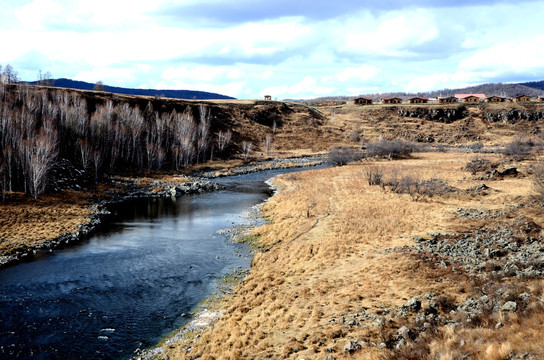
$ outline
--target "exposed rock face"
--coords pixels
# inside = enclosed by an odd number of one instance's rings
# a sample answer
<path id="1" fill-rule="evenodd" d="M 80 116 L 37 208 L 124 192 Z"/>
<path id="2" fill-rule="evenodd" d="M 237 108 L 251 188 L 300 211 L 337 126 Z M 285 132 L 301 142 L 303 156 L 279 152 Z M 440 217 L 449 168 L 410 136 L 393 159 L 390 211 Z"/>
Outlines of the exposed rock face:
<path id="1" fill-rule="evenodd" d="M 412 117 L 445 123 L 451 123 L 457 120 L 463 119 L 468 116 L 468 112 L 465 106 L 459 106 L 457 107 L 400 107 L 398 110 L 398 115 L 406 117 Z"/>
<path id="2" fill-rule="evenodd" d="M 544 117 L 544 110 L 528 106 L 529 107 L 525 107 L 519 106 L 520 107 L 508 108 L 501 108 L 497 109 L 493 108 L 483 108 L 483 118 L 488 121 L 494 123 L 500 122 L 510 124 L 514 124 L 522 120 L 527 120 L 532 122 L 542 120 Z"/>

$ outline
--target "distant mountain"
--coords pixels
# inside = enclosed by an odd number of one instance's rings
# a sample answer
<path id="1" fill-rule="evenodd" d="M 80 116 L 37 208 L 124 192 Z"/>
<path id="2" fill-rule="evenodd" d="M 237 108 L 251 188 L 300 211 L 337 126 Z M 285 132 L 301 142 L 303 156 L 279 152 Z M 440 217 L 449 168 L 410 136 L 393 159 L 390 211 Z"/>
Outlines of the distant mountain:
<path id="1" fill-rule="evenodd" d="M 528 82 L 520 84 L 522 85 L 533 88 L 537 89 L 542 90 L 544 91 L 544 81 L 537 81 L 533 82 Z"/>
<path id="2" fill-rule="evenodd" d="M 125 88 L 103 85 L 104 91 L 121 94 L 145 96 L 156 96 L 183 99 L 208 100 L 215 99 L 234 99 L 236 98 L 214 93 L 201 91 L 183 90 L 168 90 L 146 89 Z M 53 86 L 63 88 L 67 88 L 83 90 L 94 90 L 95 84 L 63 78 L 48 80 L 53 82 Z M 29 83 L 36 85 L 38 81 Z"/>
<path id="3" fill-rule="evenodd" d="M 517 83 L 492 83 L 456 89 L 445 89 L 427 92 L 409 93 L 404 92 L 388 93 L 381 93 L 363 94 L 356 96 L 336 96 L 322 97 L 311 100 L 313 102 L 336 101 L 348 101 L 361 96 L 373 98 L 375 100 L 379 100 L 384 97 L 398 97 L 403 99 L 407 99 L 413 97 L 425 97 L 432 98 L 453 96 L 460 93 L 482 93 L 488 96 L 514 97 L 520 95 L 527 95 L 533 97 L 544 96 L 544 81 L 535 81 L 537 82 Z"/>

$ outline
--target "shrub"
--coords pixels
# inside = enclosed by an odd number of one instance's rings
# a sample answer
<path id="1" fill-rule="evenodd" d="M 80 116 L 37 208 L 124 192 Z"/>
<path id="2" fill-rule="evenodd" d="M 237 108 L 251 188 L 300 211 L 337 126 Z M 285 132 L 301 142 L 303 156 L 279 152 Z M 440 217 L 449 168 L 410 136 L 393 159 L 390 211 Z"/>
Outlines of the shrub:
<path id="1" fill-rule="evenodd" d="M 384 186 L 383 171 L 381 168 L 377 167 L 369 167 L 365 169 L 365 175 L 367 179 L 369 185 L 379 185 L 383 187 Z"/>
<path id="2" fill-rule="evenodd" d="M 348 147 L 333 147 L 328 154 L 328 158 L 327 162 L 332 165 L 339 166 L 344 165 L 350 162 L 359 160 L 363 158 L 364 154 L 360 151 L 354 148 Z"/>
<path id="3" fill-rule="evenodd" d="M 470 150 L 474 152 L 477 152 L 482 150 L 484 146 L 483 143 L 479 142 L 474 142 L 476 143 L 472 143 L 469 147 Z"/>
<path id="4" fill-rule="evenodd" d="M 443 195 L 447 193 L 452 191 L 452 189 L 443 179 L 433 178 L 429 180 L 424 180 L 419 183 L 418 191 L 420 196 L 426 196 L 430 198 L 437 195 Z"/>
<path id="5" fill-rule="evenodd" d="M 489 160 L 485 159 L 475 158 L 466 164 L 465 169 L 465 170 L 471 172 L 473 176 L 474 175 L 479 172 L 490 172 L 497 167 L 497 164 L 492 164 Z"/>
<path id="6" fill-rule="evenodd" d="M 534 166 L 533 173 L 533 182 L 535 189 L 536 194 L 535 198 L 538 203 L 542 206 L 544 206 L 544 161 L 541 161 Z"/>
<path id="7" fill-rule="evenodd" d="M 369 156 L 378 156 L 380 157 L 387 156 L 391 158 L 398 157 L 406 156 L 410 154 L 414 151 L 414 147 L 411 143 L 398 139 L 394 140 L 383 140 L 375 142 L 372 142 L 367 145 L 367 151 Z"/>
<path id="8" fill-rule="evenodd" d="M 535 144 L 531 141 L 521 136 L 516 136 L 511 142 L 504 145 L 502 152 L 506 155 L 511 156 L 522 157 L 528 155 L 531 150 L 531 147 Z"/>

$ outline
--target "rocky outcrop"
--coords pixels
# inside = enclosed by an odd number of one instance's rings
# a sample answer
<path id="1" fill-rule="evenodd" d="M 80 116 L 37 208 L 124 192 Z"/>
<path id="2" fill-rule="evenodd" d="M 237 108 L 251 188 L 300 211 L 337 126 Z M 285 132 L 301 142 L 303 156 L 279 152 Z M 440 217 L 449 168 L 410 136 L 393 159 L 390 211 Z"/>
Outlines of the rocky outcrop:
<path id="1" fill-rule="evenodd" d="M 544 276 L 544 231 L 538 224 L 522 216 L 507 223 L 491 227 L 478 228 L 473 231 L 462 234 L 432 233 L 430 238 L 416 237 L 416 248 L 418 253 L 427 253 L 433 258 L 440 258 L 439 266 L 446 267 L 450 265 L 461 268 L 474 275 L 490 273 L 505 277 L 535 278 Z M 486 219 L 488 215 L 492 214 L 488 211 L 477 211 L 460 210 L 459 215 L 464 218 L 469 217 L 473 219 Z"/>
<path id="2" fill-rule="evenodd" d="M 398 108 L 398 115 L 405 117 L 420 118 L 422 119 L 444 123 L 451 123 L 457 120 L 463 119 L 468 116 L 468 111 L 465 106 L 460 106 L 456 107 L 402 107 Z"/>
<path id="3" fill-rule="evenodd" d="M 516 107 L 500 108 L 493 108 L 491 107 L 483 108 L 483 118 L 488 121 L 492 123 L 496 123 L 500 122 L 508 124 L 514 124 L 520 121 L 525 120 L 533 122 L 539 121 L 544 119 L 544 112 L 541 108 L 517 106 Z"/>

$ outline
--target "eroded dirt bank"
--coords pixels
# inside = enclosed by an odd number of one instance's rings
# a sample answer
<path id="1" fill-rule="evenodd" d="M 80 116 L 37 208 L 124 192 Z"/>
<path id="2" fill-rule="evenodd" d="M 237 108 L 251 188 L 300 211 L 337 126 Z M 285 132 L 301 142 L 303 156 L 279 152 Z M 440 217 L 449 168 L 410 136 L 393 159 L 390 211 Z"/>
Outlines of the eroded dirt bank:
<path id="1" fill-rule="evenodd" d="M 260 247 L 254 258 L 250 273 L 222 303 L 223 315 L 214 325 L 198 335 L 165 344 L 158 358 L 247 359 L 281 358 L 292 359 L 332 359 L 349 358 L 372 359 L 538 359 L 544 357 L 544 340 L 541 335 L 544 314 L 542 270 L 544 266 L 543 246 L 544 240 L 544 211 L 531 200 L 530 160 L 508 164 L 517 168 L 520 174 L 491 179 L 466 171 L 466 164 L 475 159 L 473 154 L 425 153 L 400 161 L 359 164 L 280 176 L 274 181 L 283 190 L 263 206 L 263 214 L 270 222 L 254 230 Z M 408 175 L 416 176 L 420 180 L 441 179 L 442 188 L 420 196 L 396 192 L 389 184 Z M 368 185 L 367 174 L 378 169 L 383 173 L 384 186 Z M 492 162 L 500 162 L 502 157 L 495 155 L 482 155 Z"/>

